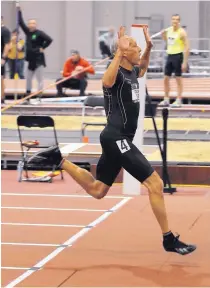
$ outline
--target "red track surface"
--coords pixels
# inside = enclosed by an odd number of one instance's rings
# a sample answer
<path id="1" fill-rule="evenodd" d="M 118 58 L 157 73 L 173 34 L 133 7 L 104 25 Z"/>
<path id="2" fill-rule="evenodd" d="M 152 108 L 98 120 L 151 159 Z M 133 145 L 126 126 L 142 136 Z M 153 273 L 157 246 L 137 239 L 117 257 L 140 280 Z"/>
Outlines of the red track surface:
<path id="1" fill-rule="evenodd" d="M 97 225 L 74 243 L 72 247 L 68 247 L 43 266 L 39 271 L 35 271 L 16 286 L 21 287 L 99 287 L 124 286 L 135 287 L 139 286 L 156 287 L 175 287 L 179 286 L 186 287 L 210 286 L 210 255 L 209 251 L 210 237 L 210 188 L 195 189 L 179 189 L 178 194 L 165 196 L 167 208 L 172 229 L 180 233 L 182 239 L 197 244 L 198 248 L 192 255 L 181 256 L 164 252 L 161 245 L 161 234 L 150 207 L 147 195 L 138 196 L 130 200 L 118 210 L 110 215 L 107 219 Z M 106 198 L 99 201 L 92 198 L 52 197 L 54 195 L 86 195 L 76 183 L 66 174 L 64 182 L 57 178 L 53 184 L 17 183 L 15 171 L 2 171 L 2 207 L 25 207 L 64 208 L 108 210 L 121 201 L 121 198 Z M 2 245 L 2 267 L 26 267 L 30 268 L 58 248 L 50 246 L 21 246 L 8 244 L 12 243 L 61 244 L 83 228 L 65 227 L 55 227 L 2 225 L 2 243 L 8 242 Z M 2 222 L 18 223 L 65 224 L 87 225 L 102 215 L 105 211 L 65 211 L 4 209 L 2 211 Z M 28 270 L 2 269 L 2 287 L 7 285 Z M 111 190 L 108 196 L 121 195 L 121 186 L 116 185 Z M 26 194 L 37 194 L 34 196 L 8 195 L 9 193 Z M 39 194 L 47 194 L 51 196 L 39 196 Z"/>

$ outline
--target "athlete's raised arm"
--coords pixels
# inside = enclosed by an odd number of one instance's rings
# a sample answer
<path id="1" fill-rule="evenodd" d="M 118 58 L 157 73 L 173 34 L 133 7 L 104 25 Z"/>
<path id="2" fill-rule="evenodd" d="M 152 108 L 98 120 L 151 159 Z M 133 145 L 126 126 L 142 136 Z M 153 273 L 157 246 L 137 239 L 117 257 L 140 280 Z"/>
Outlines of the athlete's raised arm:
<path id="1" fill-rule="evenodd" d="M 139 67 L 141 68 L 139 73 L 139 77 L 143 77 L 146 72 L 148 68 L 150 56 L 151 50 L 153 46 L 148 30 L 148 27 L 146 26 L 144 26 L 143 29 L 144 34 L 146 43 L 146 48 L 143 55 L 142 56 L 140 60 Z"/>
<path id="2" fill-rule="evenodd" d="M 121 26 L 119 30 L 118 35 L 117 49 L 114 57 L 111 63 L 106 71 L 103 76 L 102 81 L 104 87 L 109 88 L 110 88 L 115 84 L 118 71 L 120 64 L 120 63 L 125 52 L 129 47 L 129 40 L 128 36 L 125 35 L 125 28 Z"/>

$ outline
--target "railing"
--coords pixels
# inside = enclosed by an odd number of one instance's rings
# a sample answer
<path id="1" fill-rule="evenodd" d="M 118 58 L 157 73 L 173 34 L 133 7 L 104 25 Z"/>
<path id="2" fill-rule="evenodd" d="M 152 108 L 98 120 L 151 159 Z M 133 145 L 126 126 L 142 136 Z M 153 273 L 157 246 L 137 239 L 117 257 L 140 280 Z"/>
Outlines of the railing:
<path id="1" fill-rule="evenodd" d="M 210 39 L 206 38 L 190 38 L 190 45 L 191 49 L 188 63 L 189 65 L 189 73 L 182 74 L 186 77 L 210 77 Z M 158 78 L 163 77 L 164 73 L 164 68 L 167 54 L 165 50 L 166 46 L 163 40 L 153 40 L 154 47 L 151 53 L 150 62 L 148 69 L 148 73 L 147 74 L 148 78 Z M 91 74 L 88 78 L 93 78 L 100 79 L 104 73 L 107 67 L 108 61 L 103 65 L 99 65 L 95 68 L 96 74 L 92 76 Z M 60 75 L 59 71 L 56 72 L 47 72 L 48 78 L 51 79 L 58 78 Z M 101 59 L 88 59 L 89 62 L 94 64 Z M 6 71 L 8 75 L 9 70 L 6 65 Z"/>
<path id="2" fill-rule="evenodd" d="M 206 77 L 210 77 L 210 39 L 206 38 L 189 38 L 190 44 L 190 55 L 188 61 L 189 68 L 189 72 L 182 75 L 189 77 L 200 77 L 198 76 Z M 148 69 L 148 78 L 162 77 L 164 73 L 164 68 L 167 55 L 166 53 L 164 41 L 160 40 L 153 40 L 154 48 L 151 53 L 150 62 Z M 108 63 L 108 61 L 106 64 L 97 66 L 96 69 L 96 77 L 100 77 L 103 75 Z M 87 59 L 93 64 L 99 60 L 97 59 Z"/>

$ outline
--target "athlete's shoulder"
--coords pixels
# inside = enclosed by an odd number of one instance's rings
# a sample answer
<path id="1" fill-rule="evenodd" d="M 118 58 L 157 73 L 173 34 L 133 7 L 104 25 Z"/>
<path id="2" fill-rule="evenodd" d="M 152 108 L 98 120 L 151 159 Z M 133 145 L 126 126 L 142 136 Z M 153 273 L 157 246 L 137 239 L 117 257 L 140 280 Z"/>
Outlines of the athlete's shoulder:
<path id="1" fill-rule="evenodd" d="M 186 37 L 187 35 L 187 34 L 186 30 L 182 27 L 181 26 L 179 31 L 181 36 Z"/>
<path id="2" fill-rule="evenodd" d="M 103 85 L 102 87 L 104 91 L 104 88 L 107 92 L 108 90 L 110 91 L 115 90 L 117 86 L 118 87 L 123 81 L 124 76 L 123 74 L 120 70 L 119 68 L 117 73 L 115 82 L 112 87 L 106 87 Z"/>
<path id="3" fill-rule="evenodd" d="M 173 31 L 173 27 L 171 26 L 169 27 L 165 30 L 166 34 L 167 35 Z"/>
<path id="4" fill-rule="evenodd" d="M 124 73 L 123 74 L 123 69 L 119 66 L 117 73 L 117 77 L 116 78 L 117 80 L 120 76 L 121 74 L 121 77 Z M 107 66 L 107 70 L 109 66 L 110 66 L 111 62 L 112 61 L 110 61 Z M 110 60 L 111 60 L 111 59 L 110 58 Z"/>

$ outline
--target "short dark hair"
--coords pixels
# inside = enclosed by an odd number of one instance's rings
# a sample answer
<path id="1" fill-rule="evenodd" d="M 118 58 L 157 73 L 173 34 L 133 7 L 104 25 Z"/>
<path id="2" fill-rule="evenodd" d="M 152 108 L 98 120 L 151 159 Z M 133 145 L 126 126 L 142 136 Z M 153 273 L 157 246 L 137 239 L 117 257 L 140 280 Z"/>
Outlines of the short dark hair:
<path id="1" fill-rule="evenodd" d="M 14 29 L 13 29 L 12 33 L 17 33 L 18 35 L 19 32 L 17 28 L 16 28 Z"/>
<path id="2" fill-rule="evenodd" d="M 172 17 L 179 17 L 179 20 L 181 20 L 181 18 L 179 14 L 173 14 Z"/>

